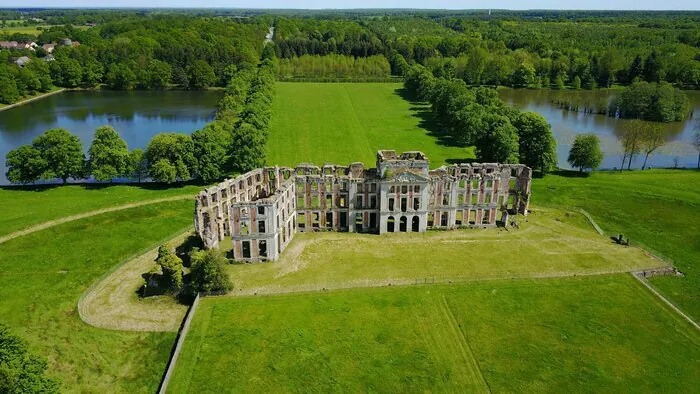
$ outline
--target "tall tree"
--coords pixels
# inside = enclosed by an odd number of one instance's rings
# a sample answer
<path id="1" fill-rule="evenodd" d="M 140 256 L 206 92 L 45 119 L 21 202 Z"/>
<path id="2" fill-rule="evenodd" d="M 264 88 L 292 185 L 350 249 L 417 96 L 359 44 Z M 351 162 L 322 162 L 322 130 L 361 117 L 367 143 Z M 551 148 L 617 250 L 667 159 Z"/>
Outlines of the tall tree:
<path id="1" fill-rule="evenodd" d="M 640 151 L 643 132 L 647 125 L 646 122 L 639 120 L 633 120 L 624 124 L 620 134 L 618 137 L 623 149 L 623 156 L 621 170 L 622 171 L 624 167 L 625 159 L 628 158 L 628 171 L 631 167 L 631 164 L 634 158 Z"/>
<path id="2" fill-rule="evenodd" d="M 191 137 L 187 135 L 174 133 L 162 133 L 153 137 L 146 148 L 146 157 L 149 167 L 149 172 L 152 178 L 156 181 L 171 183 L 178 179 L 183 180 L 187 180 L 191 178 L 196 166 L 196 160 L 194 156 L 194 149 Z"/>
<path id="3" fill-rule="evenodd" d="M 556 167 L 557 163 L 556 146 L 556 142 L 552 133 L 551 128 L 544 117 L 533 112 L 520 113 L 515 121 L 514 125 L 518 131 L 519 141 L 519 162 L 527 165 L 534 169 L 539 168 L 543 174 Z"/>
<path id="4" fill-rule="evenodd" d="M 46 161 L 42 158 L 41 152 L 37 149 L 29 145 L 24 145 L 9 152 L 6 157 L 6 166 L 8 170 L 6 174 L 7 179 L 13 183 L 27 184 L 37 181 L 46 170 L 47 165 Z"/>
<path id="5" fill-rule="evenodd" d="M 127 144 L 113 128 L 109 126 L 102 126 L 97 129 L 89 151 L 89 159 L 88 163 L 90 172 L 97 181 L 110 181 L 119 176 L 127 175 L 129 161 Z"/>
<path id="6" fill-rule="evenodd" d="M 194 155 L 197 161 L 196 171 L 195 169 L 196 176 L 206 182 L 214 181 L 223 177 L 224 173 L 224 168 L 227 161 L 227 149 L 230 145 L 230 135 L 220 122 L 213 122 L 192 134 L 192 138 L 194 151 Z"/>
<path id="7" fill-rule="evenodd" d="M 158 250 L 158 255 L 155 261 L 160 267 L 162 271 L 164 284 L 170 291 L 177 292 L 181 290 L 183 286 L 183 268 L 182 261 L 173 251 L 168 244 L 162 244 Z"/>
<path id="8" fill-rule="evenodd" d="M 570 150 L 569 155 L 567 160 L 570 165 L 575 168 L 579 168 L 580 173 L 587 168 L 594 170 L 601 164 L 603 158 L 603 154 L 600 148 L 600 141 L 597 135 L 593 134 L 581 134 L 576 136 L 575 140 Z"/>
<path id="9" fill-rule="evenodd" d="M 228 292 L 234 287 L 225 268 L 228 261 L 219 249 L 210 249 L 208 250 L 195 250 L 191 255 L 192 269 L 191 267 L 192 288 L 197 292 Z"/>
<path id="10" fill-rule="evenodd" d="M 667 143 L 668 135 L 663 124 L 650 124 L 649 122 L 646 126 L 641 137 L 640 148 L 645 155 L 644 164 L 643 162 L 642 171 L 646 168 L 648 158 L 655 150 Z"/>
<path id="11" fill-rule="evenodd" d="M 127 175 L 131 177 L 137 178 L 139 183 L 141 183 L 142 179 L 148 176 L 148 164 L 146 158 L 145 153 L 142 149 L 138 148 L 129 152 L 128 163 L 128 168 Z"/>
<path id="12" fill-rule="evenodd" d="M 79 179 L 85 177 L 85 157 L 82 150 L 82 145 L 80 140 L 77 136 L 73 135 L 64 129 L 50 129 L 45 132 L 34 140 L 32 144 L 34 148 L 41 152 L 41 157 L 46 163 L 46 171 L 41 176 L 48 179 L 55 178 L 60 178 L 66 184 L 68 178 Z"/>
<path id="13" fill-rule="evenodd" d="M 188 69 L 188 73 L 189 87 L 193 89 L 205 89 L 213 85 L 216 81 L 216 76 L 213 68 L 204 60 L 196 60 Z"/>

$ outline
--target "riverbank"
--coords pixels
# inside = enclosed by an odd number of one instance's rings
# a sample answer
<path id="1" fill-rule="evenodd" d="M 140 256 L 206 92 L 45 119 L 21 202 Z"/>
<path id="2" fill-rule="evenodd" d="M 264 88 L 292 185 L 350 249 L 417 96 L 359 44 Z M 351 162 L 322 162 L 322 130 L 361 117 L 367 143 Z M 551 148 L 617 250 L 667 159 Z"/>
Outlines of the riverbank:
<path id="1" fill-rule="evenodd" d="M 67 90 L 66 88 L 57 88 L 54 90 L 38 95 L 32 96 L 16 103 L 5 105 L 7 104 L 0 104 L 0 112 L 26 104 L 43 98 L 57 94 L 63 92 Z"/>

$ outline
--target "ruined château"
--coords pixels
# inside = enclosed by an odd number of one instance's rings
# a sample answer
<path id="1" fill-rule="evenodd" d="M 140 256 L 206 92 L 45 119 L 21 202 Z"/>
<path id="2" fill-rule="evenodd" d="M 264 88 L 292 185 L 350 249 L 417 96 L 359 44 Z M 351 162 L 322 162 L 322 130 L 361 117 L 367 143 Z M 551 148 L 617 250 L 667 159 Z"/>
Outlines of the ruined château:
<path id="1" fill-rule="evenodd" d="M 428 158 L 421 152 L 413 151 L 399 154 L 391 150 L 382 150 L 377 153 L 376 168 L 366 169 L 363 163 L 353 163 L 348 166 L 301 164 L 295 167 L 268 167 L 256 169 L 207 189 L 196 196 L 195 229 L 207 248 L 215 247 L 228 238 L 232 240 L 234 260 L 251 262 L 277 260 L 296 232 L 332 230 L 347 232 L 362 232 L 379 234 L 395 232 L 423 232 L 427 229 L 449 229 L 461 227 L 494 227 L 498 221 L 507 226 L 509 214 L 527 214 L 531 187 L 531 169 L 525 165 L 487 163 L 455 164 L 430 170 Z"/>

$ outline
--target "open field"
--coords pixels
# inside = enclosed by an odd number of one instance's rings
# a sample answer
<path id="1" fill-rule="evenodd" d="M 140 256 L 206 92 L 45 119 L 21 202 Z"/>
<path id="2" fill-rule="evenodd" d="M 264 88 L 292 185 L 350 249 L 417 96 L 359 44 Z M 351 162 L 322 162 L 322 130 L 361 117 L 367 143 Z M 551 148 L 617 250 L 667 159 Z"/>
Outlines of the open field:
<path id="1" fill-rule="evenodd" d="M 683 277 L 655 277 L 650 280 L 663 294 L 697 321 L 700 319 L 700 223 L 700 170 L 647 170 L 621 173 L 613 172 L 597 172 L 585 178 L 549 175 L 542 179 L 533 179 L 533 200 L 534 204 L 584 208 L 593 216 L 598 224 L 610 235 L 621 233 L 630 238 L 633 244 L 642 245 L 672 261 L 677 268 L 687 275 Z"/>
<path id="2" fill-rule="evenodd" d="M 693 392 L 700 381 L 700 333 L 669 310 L 629 275 L 576 278 L 486 282 L 447 286 L 435 285 L 339 291 L 321 293 L 251 297 L 218 297 L 202 299 L 187 337 L 169 391 L 174 393 L 195 392 L 476 392 L 573 392 Z"/>
<path id="3" fill-rule="evenodd" d="M 202 186 L 177 186 L 165 188 L 154 185 L 110 185 L 87 184 L 71 186 L 50 186 L 31 188 L 4 187 L 0 189 L 0 206 L 4 212 L 0 216 L 0 236 L 44 222 L 89 211 L 133 203 L 146 200 L 156 199 L 188 194 L 193 196 L 201 190 Z"/>
<path id="4" fill-rule="evenodd" d="M 0 319 L 28 341 L 37 353 L 49 359 L 49 373 L 61 380 L 64 392 L 155 392 L 175 337 L 175 333 L 143 333 L 112 331 L 89 326 L 81 321 L 77 312 L 77 302 L 84 291 L 100 277 L 131 256 L 152 248 L 161 241 L 191 225 L 192 202 L 184 200 L 147 206 L 101 215 L 64 224 L 11 240 L 0 245 Z"/>
<path id="5" fill-rule="evenodd" d="M 474 157 L 473 149 L 448 146 L 439 141 L 433 134 L 438 132 L 428 105 L 408 102 L 401 95 L 401 84 L 381 83 L 277 83 L 268 143 L 267 163 L 274 165 L 295 165 L 303 162 L 321 164 L 328 162 L 340 164 L 362 161 L 369 167 L 374 167 L 377 149 L 422 150 L 430 158 L 432 167 L 438 167 L 450 159 L 459 161 Z"/>
<path id="6" fill-rule="evenodd" d="M 520 229 L 480 229 L 445 231 L 432 231 L 422 234 L 415 233 L 376 235 L 337 233 L 298 233 L 279 261 L 271 264 L 240 264 L 229 267 L 235 293 L 246 294 L 372 286 L 421 283 L 426 281 L 453 282 L 501 278 L 553 276 L 569 276 L 586 274 L 619 272 L 663 266 L 663 262 L 649 257 L 640 249 L 622 247 L 597 234 L 580 214 L 566 211 L 534 208 L 527 222 L 521 222 Z"/>

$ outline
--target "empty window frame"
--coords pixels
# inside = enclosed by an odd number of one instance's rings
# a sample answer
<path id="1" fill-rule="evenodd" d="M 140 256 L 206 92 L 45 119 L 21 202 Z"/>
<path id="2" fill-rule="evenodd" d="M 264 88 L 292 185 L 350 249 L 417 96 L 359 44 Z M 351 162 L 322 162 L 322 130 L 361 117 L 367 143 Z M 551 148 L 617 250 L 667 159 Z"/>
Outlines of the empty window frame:
<path id="1" fill-rule="evenodd" d="M 267 257 L 267 244 L 266 240 L 261 240 L 258 242 L 259 252 L 259 256 L 262 257 Z"/>
<path id="2" fill-rule="evenodd" d="M 394 232 L 395 230 L 395 220 L 393 216 L 389 216 L 387 220 L 387 232 Z"/>
<path id="3" fill-rule="evenodd" d="M 251 252 L 250 241 L 242 241 L 242 254 L 243 258 L 251 258 Z"/>
<path id="4" fill-rule="evenodd" d="M 442 227 L 446 227 L 448 224 L 448 212 L 442 212 L 441 217 L 441 225 Z"/>
<path id="5" fill-rule="evenodd" d="M 305 229 L 306 219 L 305 212 L 300 212 L 298 213 L 297 214 L 297 227 L 300 229 Z"/>
<path id="6" fill-rule="evenodd" d="M 420 209 L 420 199 L 418 197 L 414 197 L 413 200 L 413 210 L 417 210 L 416 211 Z"/>
<path id="7" fill-rule="evenodd" d="M 376 208 L 377 206 L 377 199 L 376 195 L 371 195 L 370 198 L 370 208 Z"/>
<path id="8" fill-rule="evenodd" d="M 333 213 L 331 212 L 326 212 L 326 223 L 325 223 L 327 228 L 332 228 L 333 226 Z"/>
<path id="9" fill-rule="evenodd" d="M 455 224 L 458 225 L 458 226 L 463 224 L 463 213 L 465 213 L 461 210 L 457 210 L 456 213 L 456 217 Z"/>
<path id="10" fill-rule="evenodd" d="M 243 236 L 249 235 L 249 223 L 246 221 L 242 221 L 241 224 L 241 231 L 240 231 Z"/>
<path id="11" fill-rule="evenodd" d="M 357 195 L 356 197 L 356 201 L 355 208 L 357 209 L 361 209 L 363 206 L 363 196 L 361 195 Z"/>
<path id="12" fill-rule="evenodd" d="M 310 215 L 312 215 L 312 227 L 315 228 L 319 228 L 320 226 L 320 212 L 314 212 Z"/>
<path id="13" fill-rule="evenodd" d="M 257 210 L 258 214 L 263 215 L 265 214 L 265 207 L 263 206 L 258 206 Z"/>
<path id="14" fill-rule="evenodd" d="M 489 224 L 490 222 L 490 210 L 483 210 L 482 213 L 482 224 Z"/>
<path id="15" fill-rule="evenodd" d="M 476 217 L 477 211 L 475 210 L 469 210 L 469 224 L 473 225 L 476 224 Z"/>
<path id="16" fill-rule="evenodd" d="M 407 197 L 402 197 L 401 200 L 401 212 L 407 212 Z"/>
<path id="17" fill-rule="evenodd" d="M 263 220 L 259 221 L 258 222 L 258 232 L 261 233 L 265 233 L 266 231 L 265 225 L 265 221 Z"/>
<path id="18" fill-rule="evenodd" d="M 356 231 L 361 232 L 363 228 L 363 214 L 361 213 L 356 213 L 355 216 L 355 223 Z"/>
<path id="19" fill-rule="evenodd" d="M 389 198 L 388 203 L 388 210 L 390 211 L 394 211 L 394 198 Z"/>

